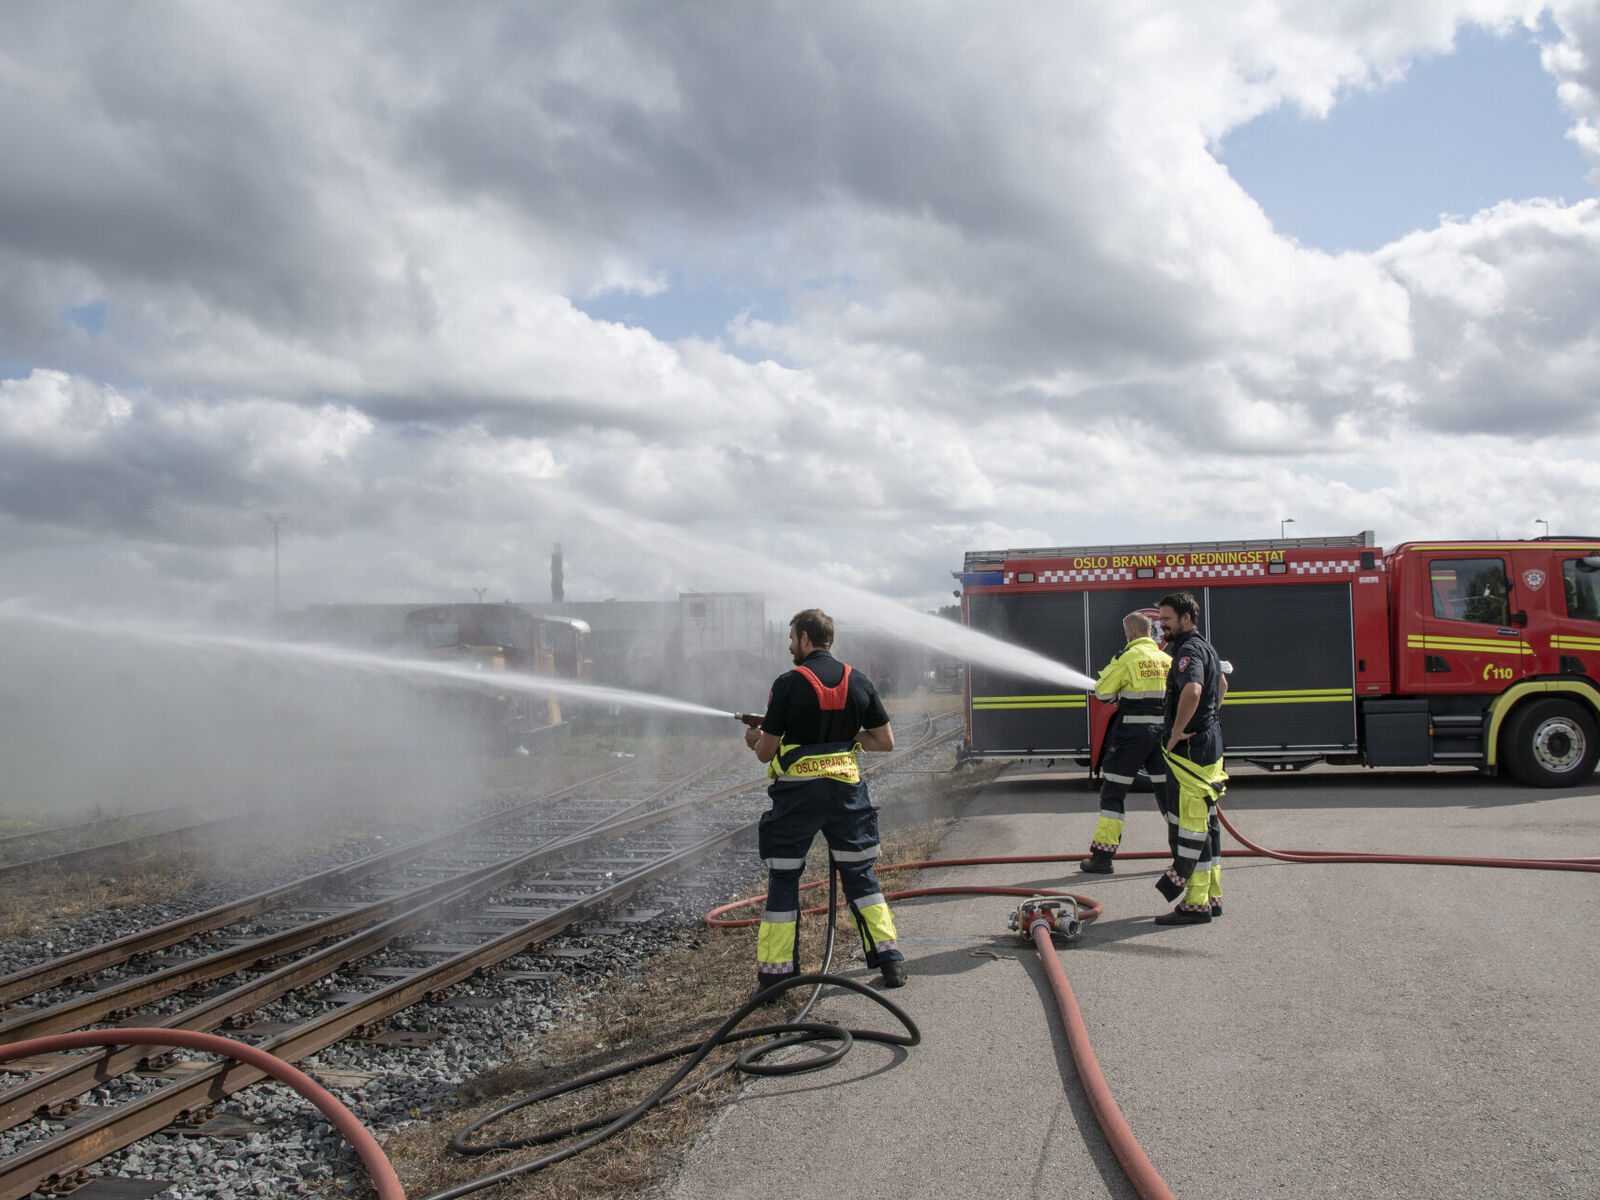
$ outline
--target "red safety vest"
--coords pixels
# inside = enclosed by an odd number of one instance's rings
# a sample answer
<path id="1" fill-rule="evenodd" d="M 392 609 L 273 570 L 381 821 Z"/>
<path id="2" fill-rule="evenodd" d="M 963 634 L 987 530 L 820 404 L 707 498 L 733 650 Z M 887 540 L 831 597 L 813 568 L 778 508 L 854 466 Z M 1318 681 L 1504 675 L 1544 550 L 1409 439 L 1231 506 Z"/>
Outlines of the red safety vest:
<path id="1" fill-rule="evenodd" d="M 809 681 L 817 696 L 820 708 L 824 711 L 840 711 L 844 709 L 846 702 L 851 669 L 849 663 L 842 663 L 843 674 L 839 683 L 830 688 L 823 685 L 814 673 L 804 666 L 796 666 L 795 670 Z"/>

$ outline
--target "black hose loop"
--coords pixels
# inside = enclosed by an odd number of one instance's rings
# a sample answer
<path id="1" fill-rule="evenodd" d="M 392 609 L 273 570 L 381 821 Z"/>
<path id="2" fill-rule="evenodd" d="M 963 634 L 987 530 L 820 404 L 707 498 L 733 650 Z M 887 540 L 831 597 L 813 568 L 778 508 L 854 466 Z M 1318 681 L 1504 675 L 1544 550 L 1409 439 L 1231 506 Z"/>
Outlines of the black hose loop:
<path id="1" fill-rule="evenodd" d="M 828 932 L 823 972 L 788 976 L 746 1000 L 707 1038 L 589 1074 L 518 1099 L 471 1123 L 453 1137 L 448 1147 L 457 1154 L 472 1156 L 526 1148 L 576 1137 L 558 1150 L 430 1195 L 422 1200 L 453 1200 L 516 1177 L 527 1175 L 574 1156 L 625 1129 L 661 1103 L 696 1089 L 733 1068 L 754 1075 L 784 1075 L 820 1069 L 839 1061 L 858 1040 L 911 1048 L 921 1043 L 921 1031 L 909 1014 L 876 990 L 857 980 L 829 973 L 835 944 L 837 869 L 831 871 Z M 687 1060 L 650 1094 L 632 1108 L 523 1138 L 495 1143 L 474 1143 L 471 1139 L 477 1132 L 511 1113 L 618 1076 L 687 1055 Z M 805 1020 L 826 985 L 857 992 L 890 1011 L 905 1033 L 843 1028 L 830 1023 Z M 734 1032 L 749 1015 L 786 991 L 812 986 L 813 992 L 794 1021 L 757 1026 Z M 716 1047 L 754 1038 L 770 1039 L 717 1066 L 692 1085 L 682 1082 Z M 792 1062 L 767 1064 L 760 1059 L 777 1049 L 819 1041 L 835 1041 L 837 1047 Z"/>

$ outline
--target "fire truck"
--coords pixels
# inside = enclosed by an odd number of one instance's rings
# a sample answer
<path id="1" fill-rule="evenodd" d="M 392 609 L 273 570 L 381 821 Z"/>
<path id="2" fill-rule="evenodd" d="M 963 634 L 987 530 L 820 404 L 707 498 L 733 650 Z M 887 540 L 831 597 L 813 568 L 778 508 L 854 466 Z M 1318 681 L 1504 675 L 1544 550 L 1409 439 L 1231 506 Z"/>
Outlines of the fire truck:
<path id="1" fill-rule="evenodd" d="M 1320 761 L 1381 767 L 1468 765 L 1547 788 L 1587 781 L 1600 753 L 1600 538 L 1547 537 L 1522 541 L 1412 542 L 1384 551 L 1369 530 L 1353 536 L 1208 543 L 969 551 L 961 574 L 963 619 L 969 627 L 1096 674 L 1123 645 L 1122 616 L 1156 608 L 1162 595 L 1187 590 L 1200 603 L 1202 631 L 1233 668 L 1222 716 L 1227 755 L 1268 769 L 1295 770 Z M 1096 770 L 1115 705 L 974 662 L 967 664 L 967 756 L 1067 760 Z"/>

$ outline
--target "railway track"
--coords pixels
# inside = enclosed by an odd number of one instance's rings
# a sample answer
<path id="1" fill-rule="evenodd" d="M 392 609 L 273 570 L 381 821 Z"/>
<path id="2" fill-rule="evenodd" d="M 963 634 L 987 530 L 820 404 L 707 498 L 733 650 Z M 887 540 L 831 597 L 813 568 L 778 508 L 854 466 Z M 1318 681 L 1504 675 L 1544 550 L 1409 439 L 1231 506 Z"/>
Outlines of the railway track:
<path id="1" fill-rule="evenodd" d="M 102 836 L 108 827 L 146 825 L 171 819 L 192 816 L 196 811 L 196 806 L 189 804 L 178 804 L 113 817 L 25 830 L 0 836 L 0 857 L 19 861 L 32 851 L 32 844 L 49 845 L 60 842 L 78 842 L 89 836 Z"/>
<path id="2" fill-rule="evenodd" d="M 606 914 L 751 834 L 764 801 L 764 779 L 751 779 L 749 760 L 740 755 L 738 783 L 726 784 L 727 764 L 709 763 L 638 799 L 594 793 L 628 785 L 627 767 L 386 852 L 0 978 L 0 1044 L 113 1023 L 228 1034 L 293 1063 L 347 1038 L 384 1039 L 387 1023 L 416 1003 L 437 1003 L 451 988 L 498 971 L 502 980 L 516 981 L 505 963 Z M 29 1077 L 0 1094 L 0 1128 L 17 1148 L 0 1162 L 0 1200 L 15 1200 L 39 1189 L 60 1193 L 84 1184 L 95 1161 L 173 1123 L 203 1127 L 221 1100 L 265 1077 L 258 1068 L 226 1060 L 179 1063 L 161 1048 L 134 1046 L 4 1065 Z M 82 1095 L 138 1070 L 163 1076 L 144 1093 L 105 1109 L 83 1105 Z M 868 770 L 888 770 L 931 743 L 959 734 L 931 716 L 903 749 L 877 760 Z"/>

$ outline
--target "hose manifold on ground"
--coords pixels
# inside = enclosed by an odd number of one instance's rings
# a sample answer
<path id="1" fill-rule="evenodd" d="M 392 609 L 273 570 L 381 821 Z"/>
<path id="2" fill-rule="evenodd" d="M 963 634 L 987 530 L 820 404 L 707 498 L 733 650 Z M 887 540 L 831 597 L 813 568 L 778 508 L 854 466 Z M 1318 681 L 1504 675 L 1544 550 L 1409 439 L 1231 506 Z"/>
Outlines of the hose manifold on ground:
<path id="1" fill-rule="evenodd" d="M 1024 901 L 1010 914 L 1008 928 L 1026 939 L 1030 937 L 1035 924 L 1043 924 L 1050 932 L 1070 941 L 1079 936 L 1083 926 L 1076 899 L 1070 896 L 1034 896 Z"/>

